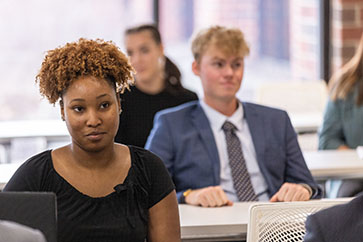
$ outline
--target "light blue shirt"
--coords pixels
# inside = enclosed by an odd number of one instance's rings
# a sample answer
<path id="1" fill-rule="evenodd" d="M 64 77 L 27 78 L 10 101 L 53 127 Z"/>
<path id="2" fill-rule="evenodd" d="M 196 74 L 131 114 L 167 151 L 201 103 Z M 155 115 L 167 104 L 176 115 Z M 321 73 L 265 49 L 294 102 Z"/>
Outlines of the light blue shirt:
<path id="1" fill-rule="evenodd" d="M 259 201 L 268 201 L 269 199 L 267 192 L 268 187 L 264 178 L 259 168 L 257 160 L 254 146 L 249 128 L 246 119 L 244 119 L 243 108 L 242 104 L 240 102 L 237 109 L 230 118 L 222 114 L 206 104 L 203 99 L 199 101 L 210 123 L 218 150 L 220 165 L 220 185 L 225 192 L 228 198 L 232 201 L 238 201 L 237 195 L 233 185 L 232 177 L 228 157 L 225 135 L 224 131 L 222 130 L 222 126 L 227 120 L 235 125 L 237 128 L 236 134 L 240 140 L 244 157 L 246 162 L 247 169 L 250 176 L 252 185 L 256 194 L 257 194 Z"/>

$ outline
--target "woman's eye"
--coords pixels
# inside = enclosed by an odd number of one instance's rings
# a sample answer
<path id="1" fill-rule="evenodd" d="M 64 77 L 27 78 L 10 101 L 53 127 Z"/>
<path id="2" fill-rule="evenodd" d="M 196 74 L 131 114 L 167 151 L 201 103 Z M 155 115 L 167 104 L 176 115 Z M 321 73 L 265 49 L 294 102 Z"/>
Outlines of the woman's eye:
<path id="1" fill-rule="evenodd" d="M 72 108 L 74 109 L 73 110 L 77 112 L 81 112 L 85 109 L 83 107 L 77 106 Z"/>
<path id="2" fill-rule="evenodd" d="M 141 48 L 140 52 L 144 54 L 146 54 L 150 52 L 151 51 L 147 48 Z"/>
<path id="3" fill-rule="evenodd" d="M 109 107 L 110 105 L 107 101 L 106 103 L 102 103 L 101 105 L 101 109 L 105 109 Z"/>

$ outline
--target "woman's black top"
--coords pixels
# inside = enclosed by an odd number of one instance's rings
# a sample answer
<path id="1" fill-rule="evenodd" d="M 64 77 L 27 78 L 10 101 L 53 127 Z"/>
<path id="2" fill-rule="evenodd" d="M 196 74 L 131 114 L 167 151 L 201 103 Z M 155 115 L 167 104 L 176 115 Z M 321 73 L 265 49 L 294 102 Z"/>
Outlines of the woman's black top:
<path id="1" fill-rule="evenodd" d="M 125 94 L 121 94 L 121 105 L 122 111 L 120 115 L 120 122 L 118 131 L 115 140 L 118 143 L 129 145 L 133 145 L 141 147 L 144 147 L 148 136 L 153 126 L 154 115 L 161 110 L 172 107 L 191 101 L 199 99 L 195 93 L 183 88 L 176 90 L 171 90 L 167 89 L 157 94 L 153 95 L 147 94 L 141 91 L 134 86 L 131 86 L 131 91 L 125 90 Z"/>
<path id="2" fill-rule="evenodd" d="M 148 209 L 160 201 L 174 190 L 174 186 L 164 165 L 160 159 L 152 153 L 137 147 L 129 146 L 131 157 L 131 167 L 123 184 L 116 185 L 114 192 L 104 197 L 93 198 L 81 193 L 71 185 L 61 176 L 54 170 L 51 154 L 51 150 L 46 151 L 34 156 L 28 160 L 19 168 L 5 187 L 4 191 L 42 191 L 53 192 L 57 195 L 58 238 L 58 242 L 95 242 L 138 241 L 143 242 L 147 236 L 148 224 Z"/>

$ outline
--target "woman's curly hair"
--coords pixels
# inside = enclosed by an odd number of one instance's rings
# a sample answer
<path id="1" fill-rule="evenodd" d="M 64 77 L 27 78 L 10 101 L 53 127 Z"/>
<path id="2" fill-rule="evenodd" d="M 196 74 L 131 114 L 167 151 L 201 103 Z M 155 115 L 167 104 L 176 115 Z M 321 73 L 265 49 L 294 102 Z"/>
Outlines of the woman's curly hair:
<path id="1" fill-rule="evenodd" d="M 133 83 L 133 76 L 134 70 L 130 64 L 128 58 L 120 51 L 118 47 L 110 41 L 105 41 L 100 39 L 94 40 L 89 40 L 82 38 L 76 42 L 68 43 L 64 46 L 48 51 L 41 66 L 41 68 L 35 80 L 39 83 L 40 93 L 48 99 L 51 104 L 55 104 L 73 81 L 84 76 L 90 76 L 107 80 L 114 86 L 117 92 L 123 92 L 125 88 L 129 89 L 129 85 Z"/>

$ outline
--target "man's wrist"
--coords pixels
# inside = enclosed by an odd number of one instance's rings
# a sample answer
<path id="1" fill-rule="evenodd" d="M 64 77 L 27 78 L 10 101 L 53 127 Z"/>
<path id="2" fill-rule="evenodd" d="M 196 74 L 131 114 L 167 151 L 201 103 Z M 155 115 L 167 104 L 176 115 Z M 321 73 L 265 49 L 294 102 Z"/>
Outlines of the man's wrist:
<path id="1" fill-rule="evenodd" d="M 186 203 L 186 198 L 192 191 L 192 189 L 187 189 L 187 190 L 183 192 L 180 200 L 180 203 Z"/>
<path id="2" fill-rule="evenodd" d="M 304 188 L 308 190 L 309 194 L 309 200 L 311 198 L 313 194 L 313 190 L 312 189 L 308 184 L 303 183 L 299 183 L 299 185 L 303 186 Z"/>

